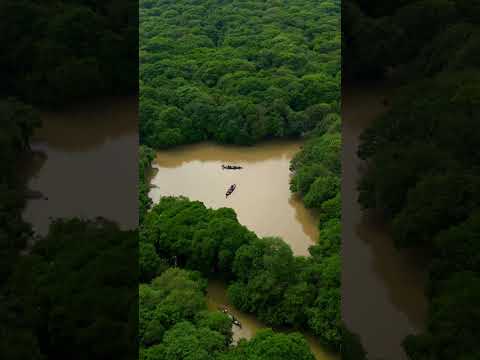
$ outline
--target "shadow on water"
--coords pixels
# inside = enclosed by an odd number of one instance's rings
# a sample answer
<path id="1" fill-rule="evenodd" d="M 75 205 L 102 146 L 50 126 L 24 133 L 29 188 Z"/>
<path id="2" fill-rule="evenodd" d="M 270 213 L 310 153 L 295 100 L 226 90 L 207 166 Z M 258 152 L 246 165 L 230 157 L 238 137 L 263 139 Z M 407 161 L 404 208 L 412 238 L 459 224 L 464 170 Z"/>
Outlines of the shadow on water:
<path id="1" fill-rule="evenodd" d="M 51 218 L 64 217 L 93 218 L 99 216 L 115 221 L 124 229 L 136 227 L 138 221 L 137 208 L 137 155 L 138 151 L 137 120 L 137 99 L 132 97 L 117 97 L 75 106 L 60 112 L 42 112 L 42 126 L 34 135 L 32 146 L 35 154 L 22 173 L 26 176 L 28 189 L 42 193 L 47 199 L 32 199 L 27 202 L 23 215 L 26 221 L 31 223 L 38 234 L 46 234 Z"/>

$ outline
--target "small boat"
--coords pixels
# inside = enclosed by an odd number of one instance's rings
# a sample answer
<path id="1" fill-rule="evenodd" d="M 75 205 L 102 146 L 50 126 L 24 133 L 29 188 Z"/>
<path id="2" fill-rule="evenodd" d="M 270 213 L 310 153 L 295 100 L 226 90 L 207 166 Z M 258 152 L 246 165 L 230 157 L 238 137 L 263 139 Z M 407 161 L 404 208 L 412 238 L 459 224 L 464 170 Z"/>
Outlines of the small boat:
<path id="1" fill-rule="evenodd" d="M 232 322 L 232 323 L 240 328 L 242 328 L 242 326 L 240 322 L 240 321 L 235 318 L 234 318 Z"/>
<path id="2" fill-rule="evenodd" d="M 234 184 L 230 186 L 226 193 L 226 197 L 230 196 L 236 188 L 236 184 Z"/>
<path id="3" fill-rule="evenodd" d="M 222 169 L 225 170 L 240 170 L 244 168 L 242 166 L 230 165 L 222 165 Z"/>

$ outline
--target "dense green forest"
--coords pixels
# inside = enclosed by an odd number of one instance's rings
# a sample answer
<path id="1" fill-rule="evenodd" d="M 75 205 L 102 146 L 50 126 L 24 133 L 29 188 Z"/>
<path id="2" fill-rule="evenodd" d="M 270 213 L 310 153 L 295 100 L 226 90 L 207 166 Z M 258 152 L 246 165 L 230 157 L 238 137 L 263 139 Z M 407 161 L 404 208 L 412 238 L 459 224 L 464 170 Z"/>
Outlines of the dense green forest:
<path id="1" fill-rule="evenodd" d="M 32 156 L 30 140 L 36 128 L 41 125 L 39 109 L 48 108 L 52 110 L 90 98 L 105 95 L 136 93 L 138 68 L 138 13 L 137 2 L 132 0 L 95 2 L 90 0 L 49 0 L 45 1 L 7 0 L 0 3 L 0 12 L 3 16 L 0 25 L 2 81 L 0 85 L 0 304 L 0 358 L 9 360 L 82 359 L 131 359 L 136 357 L 138 254 L 137 233 L 120 231 L 117 226 L 102 219 L 87 221 L 74 219 L 53 221 L 47 236 L 41 238 L 33 233 L 31 225 L 23 221 L 22 213 L 27 197 L 33 193 L 26 189 L 24 169 Z M 26 253 L 20 254 L 34 237 L 37 241 Z"/>
<path id="2" fill-rule="evenodd" d="M 346 1 L 343 14 L 344 46 L 344 72 L 352 79 L 370 79 L 392 73 L 400 82 L 387 113 L 376 121 L 362 136 L 359 155 L 370 163 L 369 169 L 360 184 L 360 202 L 364 207 L 382 209 L 391 223 L 394 240 L 399 247 L 415 247 L 428 249 L 431 254 L 429 272 L 428 296 L 430 300 L 429 318 L 426 332 L 417 336 L 409 336 L 403 344 L 410 358 L 415 360 L 438 359 L 477 359 L 480 352 L 478 340 L 480 313 L 480 264 L 478 255 L 480 248 L 480 159 L 477 147 L 480 140 L 479 116 L 480 72 L 480 8 L 477 1 L 451 0 L 426 1 L 410 0 L 398 4 L 361 1 Z"/>
<path id="3" fill-rule="evenodd" d="M 11 98 L 0 100 L 0 152 L 1 156 L 0 163 L 0 231 L 0 289 L 2 284 L 8 277 L 18 258 L 19 251 L 24 247 L 32 232 L 30 225 L 24 222 L 21 215 L 25 200 L 25 191 L 23 183 L 18 174 L 18 164 L 23 161 L 30 148 L 30 138 L 33 132 L 40 124 L 39 114 L 30 106 Z"/>
<path id="4" fill-rule="evenodd" d="M 235 0 L 171 1 L 140 0 L 140 142 L 154 148 L 162 148 L 209 139 L 228 144 L 252 144 L 262 139 L 299 136 L 315 128 L 325 115 L 331 112 L 338 112 L 340 93 L 340 0 L 242 1 Z"/>
<path id="5" fill-rule="evenodd" d="M 140 0 L 140 141 L 141 213 L 140 240 L 140 278 L 146 289 L 158 288 L 162 277 L 171 273 L 173 265 L 208 278 L 220 277 L 227 282 L 229 300 L 241 311 L 252 313 L 272 327 L 285 326 L 311 330 L 324 344 L 339 351 L 342 337 L 340 306 L 340 210 L 339 180 L 340 174 L 340 42 L 340 2 L 319 0 L 267 1 L 160 1 Z M 292 164 L 293 177 L 291 189 L 303 197 L 308 207 L 321 209 L 321 242 L 311 248 L 309 257 L 296 257 L 281 238 L 260 238 L 239 223 L 233 209 L 207 209 L 202 203 L 184 198 L 163 198 L 153 208 L 147 194 L 149 166 L 155 154 L 147 147 L 157 149 L 207 140 L 230 144 L 252 145 L 260 140 L 306 136 L 309 140 Z M 201 331 L 211 334 L 211 343 L 195 341 L 196 353 L 218 353 L 220 359 L 308 359 L 313 358 L 302 337 L 265 331 L 226 352 L 224 348 L 232 336 L 222 329 L 204 325 L 204 306 L 199 295 L 197 305 L 202 304 L 198 311 L 192 311 L 185 318 L 189 323 L 180 325 L 195 339 Z M 159 335 L 154 346 L 149 343 L 141 351 L 146 358 L 153 352 L 166 359 L 172 337 L 166 336 L 178 326 L 156 320 L 149 330 Z"/>
<path id="6" fill-rule="evenodd" d="M 22 212 L 26 195 L 24 182 L 18 170 L 19 165 L 28 159 L 31 135 L 40 122 L 38 114 L 32 107 L 13 99 L 0 101 L 0 146 L 2 157 L 0 191 L 0 256 L 0 358 L 18 360 L 71 359 L 103 359 L 113 357 L 119 359 L 133 359 L 137 352 L 136 341 L 137 321 L 138 239 L 137 232 L 121 232 L 116 225 L 101 219 L 95 221 L 67 220 L 57 220 L 51 226 L 48 235 L 38 240 L 27 254 L 19 255 L 33 235 L 31 225 L 22 221 Z"/>
<path id="7" fill-rule="evenodd" d="M 233 210 L 224 208 L 216 210 L 208 209 L 200 202 L 193 202 L 183 198 L 163 198 L 147 214 L 140 230 L 140 274 L 145 279 L 152 277 L 152 268 L 162 265 L 160 258 L 168 259 L 174 258 L 178 266 L 199 271 L 207 277 L 220 275 L 230 283 L 228 294 L 232 303 L 242 311 L 254 313 L 264 322 L 272 326 L 289 326 L 310 329 L 329 345 L 338 347 L 340 342 L 339 283 L 340 271 L 338 221 L 325 231 L 321 244 L 311 248 L 311 257 L 295 257 L 287 244 L 278 238 L 260 238 L 239 223 Z M 154 261 L 154 253 L 160 259 Z"/>
<path id="8" fill-rule="evenodd" d="M 141 284 L 139 290 L 139 329 L 138 336 L 140 343 L 140 360 L 152 359 L 159 360 L 163 359 L 234 360 L 310 360 L 314 359 L 304 338 L 299 333 L 285 334 L 278 334 L 269 329 L 261 331 L 250 341 L 242 340 L 235 347 L 231 347 L 232 339 L 232 320 L 226 315 L 219 311 L 209 311 L 205 300 L 206 282 L 199 273 L 171 267 L 148 283 Z"/>
<path id="9" fill-rule="evenodd" d="M 89 0 L 51 0 L 45 1 L 7 0 L 0 3 L 0 13 L 5 14 L 0 25 L 0 39 L 3 48 L 0 60 L 3 75 L 0 87 L 0 95 L 16 96 L 29 103 L 44 106 L 59 106 L 66 103 L 96 96 L 135 93 L 138 86 L 137 80 L 138 72 L 138 2 L 131 0 L 102 1 L 101 3 Z"/>
<path id="10" fill-rule="evenodd" d="M 104 359 L 108 358 L 131 359 L 136 356 L 137 350 L 135 335 L 137 331 L 137 254 L 137 231 L 120 231 L 116 225 L 102 219 L 87 221 L 73 219 L 55 221 L 51 226 L 48 235 L 36 243 L 30 253 L 19 258 L 12 274 L 3 287 L 0 310 L 0 353 L 3 359 L 33 360 L 56 359 Z"/>

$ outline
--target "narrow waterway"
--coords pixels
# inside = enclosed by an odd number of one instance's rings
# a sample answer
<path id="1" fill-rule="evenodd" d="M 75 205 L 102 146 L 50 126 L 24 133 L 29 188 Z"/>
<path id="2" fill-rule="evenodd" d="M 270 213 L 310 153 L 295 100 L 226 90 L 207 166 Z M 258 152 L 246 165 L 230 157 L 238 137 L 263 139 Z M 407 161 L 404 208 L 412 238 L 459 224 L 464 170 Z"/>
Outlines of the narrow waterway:
<path id="1" fill-rule="evenodd" d="M 289 244 L 296 255 L 308 255 L 308 247 L 318 240 L 318 220 L 314 213 L 304 207 L 302 202 L 289 191 L 290 174 L 289 167 L 291 159 L 301 148 L 301 142 L 270 142 L 251 147 L 222 146 L 209 143 L 185 146 L 171 150 L 158 152 L 153 165 L 155 169 L 151 182 L 150 196 L 155 203 L 163 196 L 185 196 L 193 200 L 198 200 L 213 208 L 230 207 L 236 211 L 239 221 L 260 236 L 279 236 Z M 207 298 L 210 308 L 214 310 L 221 306 L 226 305 L 231 313 L 241 322 L 242 328 L 232 326 L 235 342 L 242 338 L 250 339 L 258 330 L 267 327 L 253 316 L 239 311 L 228 302 L 226 285 L 218 281 L 209 281 Z M 317 360 L 331 360 L 339 358 L 324 349 L 314 337 L 307 333 L 303 333 L 307 340 Z M 243 170 L 222 170 L 222 164 L 243 166 Z M 226 198 L 224 194 L 231 184 L 236 184 L 237 188 L 230 197 Z"/>
<path id="2" fill-rule="evenodd" d="M 427 310 L 427 303 L 424 292 L 426 277 L 424 262 L 418 254 L 406 251 L 399 251 L 395 248 L 387 227 L 378 215 L 364 212 L 357 201 L 358 196 L 357 185 L 364 165 L 356 155 L 361 132 L 371 124 L 372 120 L 381 115 L 387 108 L 384 102 L 385 95 L 393 91 L 385 85 L 368 84 L 364 86 L 344 86 L 342 102 L 343 110 L 343 133 L 342 216 L 342 316 L 348 328 L 359 335 L 371 359 L 400 360 L 407 358 L 400 344 L 408 334 L 417 333 L 424 327 Z"/>
<path id="3" fill-rule="evenodd" d="M 35 132 L 32 142 L 34 155 L 24 167 L 28 188 L 33 191 L 43 193 L 43 198 L 28 200 L 23 215 L 25 220 L 33 225 L 35 231 L 42 235 L 46 234 L 52 218 L 68 218 L 72 217 L 93 218 L 100 216 L 116 222 L 124 229 L 134 228 L 138 223 L 137 198 L 137 176 L 138 130 L 137 99 L 133 97 L 118 97 L 77 105 L 59 112 L 43 112 L 41 116 L 43 126 Z"/>
<path id="4" fill-rule="evenodd" d="M 227 306 L 229 313 L 239 320 L 241 324 L 241 328 L 235 325 L 232 327 L 233 331 L 233 340 L 235 344 L 241 339 L 249 339 L 255 335 L 257 331 L 268 327 L 256 318 L 255 316 L 241 312 L 229 303 L 227 295 L 227 287 L 222 281 L 209 280 L 207 298 L 209 309 L 213 310 L 217 310 L 222 307 Z M 303 331 L 302 334 L 308 342 L 310 349 L 316 360 L 338 360 L 339 356 L 332 353 L 326 350 L 322 347 L 314 336 Z"/>

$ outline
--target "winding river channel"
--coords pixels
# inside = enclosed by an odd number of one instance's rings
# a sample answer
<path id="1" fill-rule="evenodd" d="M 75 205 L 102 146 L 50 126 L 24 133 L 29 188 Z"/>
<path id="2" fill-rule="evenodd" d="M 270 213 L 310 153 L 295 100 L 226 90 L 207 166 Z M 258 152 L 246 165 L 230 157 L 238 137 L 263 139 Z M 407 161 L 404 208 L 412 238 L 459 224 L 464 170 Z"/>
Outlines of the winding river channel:
<path id="1" fill-rule="evenodd" d="M 425 260 L 418 254 L 406 251 L 398 251 L 394 246 L 387 227 L 378 215 L 363 212 L 358 202 L 357 184 L 360 178 L 363 164 L 356 154 L 359 143 L 359 135 L 377 117 L 387 110 L 383 100 L 385 95 L 393 91 L 384 84 L 365 84 L 361 86 L 343 86 L 342 105 L 343 131 L 342 218 L 342 313 L 343 319 L 350 330 L 360 335 L 363 344 L 369 355 L 369 359 L 404 360 L 406 356 L 401 346 L 401 342 L 407 335 L 421 331 L 426 321 L 427 301 L 424 292 L 426 279 Z"/>
<path id="2" fill-rule="evenodd" d="M 248 148 L 244 147 L 224 146 L 206 143 L 182 147 L 171 150 L 158 152 L 154 165 L 156 171 L 151 181 L 150 197 L 157 203 L 162 196 L 186 196 L 192 200 L 198 200 L 213 208 L 230 207 L 236 211 L 239 221 L 260 236 L 279 236 L 289 244 L 296 255 L 307 255 L 309 246 L 313 244 L 318 237 L 318 221 L 314 213 L 305 208 L 300 200 L 289 191 L 290 174 L 289 167 L 292 157 L 300 150 L 301 142 L 270 142 Z M 240 312 L 228 302 L 225 283 L 211 280 L 207 294 L 209 306 L 214 309 L 226 304 L 232 314 L 240 320 L 243 328 L 233 327 L 235 340 L 252 337 L 259 329 L 267 327 L 251 315 Z M 304 333 L 317 360 L 330 360 L 338 358 L 324 349 L 312 335 Z M 233 164 L 242 166 L 243 170 L 223 170 L 221 164 Z M 231 184 L 236 184 L 237 188 L 227 200 L 224 194 Z"/>
<path id="3" fill-rule="evenodd" d="M 137 192 L 137 153 L 138 146 L 137 125 L 137 102 L 135 98 L 114 98 L 79 106 L 54 113 L 42 113 L 43 127 L 36 132 L 32 144 L 35 155 L 23 170 L 26 174 L 28 188 L 43 194 L 44 198 L 28 200 L 23 217 L 32 224 L 38 233 L 45 234 L 52 218 L 73 216 L 88 218 L 100 216 L 116 221 L 123 229 L 137 226 Z M 400 344 L 406 335 L 420 331 L 424 327 L 427 307 L 424 291 L 426 277 L 424 262 L 417 254 L 396 251 L 386 225 L 374 214 L 364 213 L 358 204 L 356 187 L 363 165 L 356 155 L 359 133 L 387 108 L 381 102 L 385 87 L 368 85 L 360 87 L 347 87 L 343 95 L 343 169 L 342 192 L 343 203 L 342 226 L 343 235 L 342 312 L 344 320 L 350 329 L 359 335 L 371 359 L 401 360 L 406 359 Z M 204 202 L 209 207 L 217 208 L 227 206 L 236 210 L 240 222 L 261 236 L 279 236 L 289 243 L 296 255 L 306 255 L 308 247 L 316 241 L 318 234 L 316 214 L 307 209 L 289 190 L 289 162 L 301 146 L 301 142 L 271 142 L 248 148 L 215 145 L 210 143 L 188 146 L 158 153 L 154 165 L 155 169 L 150 196 L 157 202 L 160 196 L 181 195 Z M 208 299 L 211 309 L 226 304 L 244 326 L 235 330 L 235 339 L 252 337 L 264 325 L 250 315 L 239 312 L 227 302 L 225 284 L 213 281 L 209 284 Z M 318 344 L 313 337 L 305 334 L 317 359 L 336 359 Z M 223 163 L 243 165 L 242 171 L 228 171 L 221 168 Z M 238 185 L 231 197 L 225 199 L 225 191 L 233 183 Z"/>

